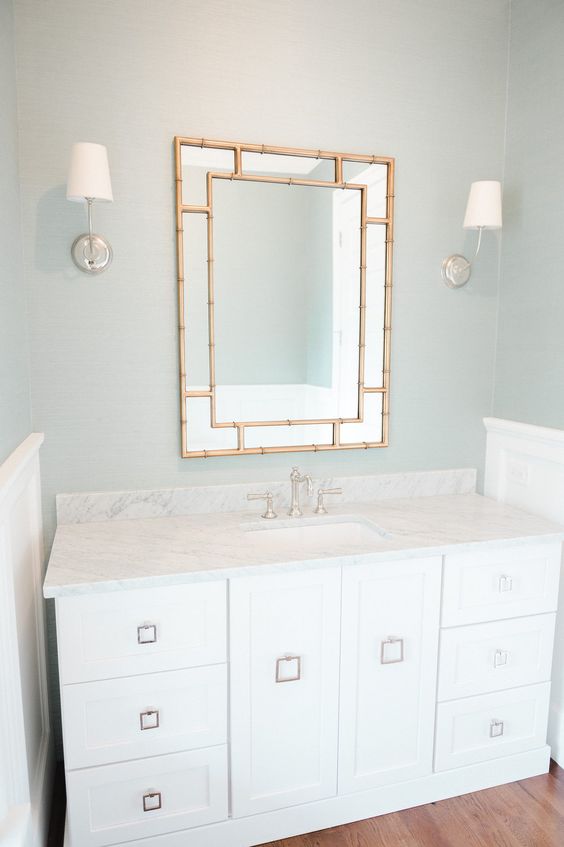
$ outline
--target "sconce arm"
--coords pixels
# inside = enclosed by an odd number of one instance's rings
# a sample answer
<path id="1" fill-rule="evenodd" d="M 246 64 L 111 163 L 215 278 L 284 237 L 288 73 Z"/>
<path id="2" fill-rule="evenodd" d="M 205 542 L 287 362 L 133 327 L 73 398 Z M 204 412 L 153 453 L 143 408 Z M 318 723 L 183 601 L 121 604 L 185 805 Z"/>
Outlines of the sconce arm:
<path id="1" fill-rule="evenodd" d="M 86 198 L 87 200 L 88 231 L 89 239 L 90 258 L 93 258 L 93 242 L 92 238 L 93 234 L 92 215 L 93 198 Z"/>
<path id="2" fill-rule="evenodd" d="M 471 264 L 476 258 L 477 257 L 480 250 L 482 238 L 483 231 L 484 227 L 478 227 L 478 240 L 476 250 L 474 255 L 470 263 Z"/>
<path id="3" fill-rule="evenodd" d="M 478 227 L 478 239 L 476 248 L 475 252 L 473 256 L 470 260 L 466 260 L 466 268 L 470 268 L 477 257 L 479 253 L 481 245 L 482 240 L 482 236 L 484 227 Z"/>
<path id="4" fill-rule="evenodd" d="M 449 256 L 443 261 L 442 270 L 443 279 L 447 286 L 451 288 L 459 288 L 466 284 L 470 277 L 471 269 L 472 265 L 479 253 L 481 245 L 484 226 L 478 227 L 478 239 L 475 252 L 470 261 L 463 256 L 456 254 Z"/>

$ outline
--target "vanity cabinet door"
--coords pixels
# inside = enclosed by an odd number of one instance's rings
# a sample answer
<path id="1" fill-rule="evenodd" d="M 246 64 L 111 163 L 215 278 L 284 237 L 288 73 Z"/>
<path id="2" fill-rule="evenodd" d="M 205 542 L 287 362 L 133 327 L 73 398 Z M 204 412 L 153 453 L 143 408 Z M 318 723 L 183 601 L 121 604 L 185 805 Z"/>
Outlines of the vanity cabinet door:
<path id="1" fill-rule="evenodd" d="M 233 817 L 241 817 L 336 795 L 337 766 L 340 593 L 341 572 L 339 568 L 323 569 L 237 579 L 230 582 L 231 672 L 231 764 Z"/>
<path id="2" fill-rule="evenodd" d="M 432 773 L 441 578 L 441 558 L 426 558 L 346 568 L 343 573 L 342 633 L 339 762 L 339 793 L 349 793 L 420 777 Z"/>

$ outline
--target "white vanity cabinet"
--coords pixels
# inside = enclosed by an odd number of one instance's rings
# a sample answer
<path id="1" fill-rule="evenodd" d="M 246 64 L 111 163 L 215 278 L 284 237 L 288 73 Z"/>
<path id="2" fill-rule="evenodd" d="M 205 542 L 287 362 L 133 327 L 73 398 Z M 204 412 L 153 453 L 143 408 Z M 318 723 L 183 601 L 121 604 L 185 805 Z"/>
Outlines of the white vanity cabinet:
<path id="1" fill-rule="evenodd" d="M 68 809 L 68 847 L 246 847 L 412 806 L 546 772 L 550 753 L 546 743 L 552 652 L 561 555 L 561 542 L 537 540 L 449 549 L 442 555 L 364 556 L 359 561 L 257 567 L 223 578 L 164 587 L 137 588 L 56 598 Z"/>

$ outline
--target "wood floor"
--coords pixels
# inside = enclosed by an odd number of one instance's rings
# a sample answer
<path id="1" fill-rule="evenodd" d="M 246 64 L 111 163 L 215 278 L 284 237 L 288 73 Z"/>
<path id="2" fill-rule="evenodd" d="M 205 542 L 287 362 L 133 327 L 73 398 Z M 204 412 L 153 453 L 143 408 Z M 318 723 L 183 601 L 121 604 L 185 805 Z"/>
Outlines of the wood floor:
<path id="1" fill-rule="evenodd" d="M 564 847 L 564 770 L 553 763 L 549 774 L 376 818 L 294 838 L 273 842 L 263 847 Z M 51 828 L 48 847 L 62 847 L 64 812 L 64 777 L 60 767 L 57 776 Z"/>
<path id="2" fill-rule="evenodd" d="M 379 817 L 294 838 L 273 842 L 263 847 L 564 847 L 564 770 L 553 763 L 549 774 L 435 803 Z"/>

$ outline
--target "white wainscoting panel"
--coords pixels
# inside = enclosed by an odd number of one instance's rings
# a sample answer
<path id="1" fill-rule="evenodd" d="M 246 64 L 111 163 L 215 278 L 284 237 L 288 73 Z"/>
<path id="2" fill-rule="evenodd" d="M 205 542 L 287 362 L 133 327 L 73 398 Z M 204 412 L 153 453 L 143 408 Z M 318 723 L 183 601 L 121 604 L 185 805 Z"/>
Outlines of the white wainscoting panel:
<path id="1" fill-rule="evenodd" d="M 564 525 L 564 431 L 550 428 L 493 418 L 486 418 L 487 442 L 485 484 L 485 495 Z M 548 741 L 552 748 L 552 757 L 564 767 L 564 580 L 561 579 L 560 597 L 556 633 L 551 704 Z"/>
<path id="2" fill-rule="evenodd" d="M 0 467 L 0 643 L 2 647 L 0 655 L 0 844 L 4 847 L 41 847 L 45 844 L 51 795 L 52 751 L 47 694 L 45 648 L 44 603 L 42 594 L 43 566 L 44 562 L 38 451 L 43 441 L 42 434 L 32 434 L 16 449 Z"/>

